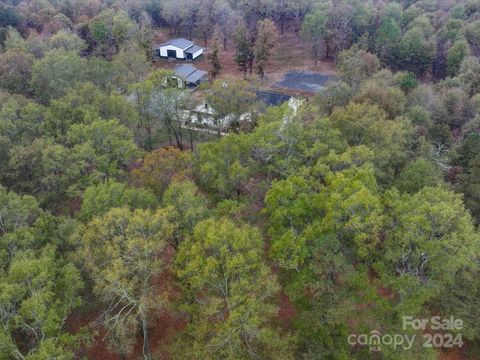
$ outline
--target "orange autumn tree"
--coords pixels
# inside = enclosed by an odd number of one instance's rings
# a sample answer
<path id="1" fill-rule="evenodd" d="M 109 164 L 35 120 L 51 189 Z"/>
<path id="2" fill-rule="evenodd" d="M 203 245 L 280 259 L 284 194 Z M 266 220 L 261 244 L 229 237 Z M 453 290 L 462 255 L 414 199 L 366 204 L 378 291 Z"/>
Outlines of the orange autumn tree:
<path id="1" fill-rule="evenodd" d="M 161 196 L 173 179 L 182 179 L 191 178 L 192 174 L 192 153 L 188 151 L 182 151 L 173 147 L 167 147 L 158 149 L 146 154 L 140 167 L 132 171 L 131 175 L 134 183 L 137 185 L 149 188 L 158 196 Z"/>

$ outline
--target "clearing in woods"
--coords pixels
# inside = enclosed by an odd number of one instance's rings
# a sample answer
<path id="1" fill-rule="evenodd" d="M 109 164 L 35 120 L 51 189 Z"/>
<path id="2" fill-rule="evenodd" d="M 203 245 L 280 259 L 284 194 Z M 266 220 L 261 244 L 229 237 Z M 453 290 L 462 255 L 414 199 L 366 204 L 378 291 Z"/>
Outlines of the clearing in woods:
<path id="1" fill-rule="evenodd" d="M 316 69 L 308 48 L 300 36 L 294 32 L 286 32 L 281 37 L 273 51 L 272 57 L 267 66 L 265 76 L 261 81 L 261 88 L 266 90 L 281 91 L 291 95 L 311 95 L 312 91 L 317 91 L 326 78 L 335 75 L 335 67 L 333 59 L 319 62 Z M 212 42 L 210 39 L 206 47 L 201 38 L 194 36 L 192 40 L 197 44 L 204 47 L 204 55 L 193 61 L 159 59 L 154 65 L 158 68 L 165 68 L 172 69 L 179 64 L 185 63 L 189 63 L 202 70 L 208 71 L 210 67 L 208 60 L 208 56 Z M 222 67 L 221 76 L 225 75 L 242 78 L 243 74 L 238 69 L 238 65 L 234 62 L 235 52 L 235 46 L 232 40 L 228 40 L 226 50 L 223 49 L 223 44 L 219 43 L 219 57 Z M 298 76 L 298 74 L 303 74 L 303 83 L 306 84 L 306 78 L 310 76 L 313 84 L 304 86 L 289 86 L 292 77 Z M 155 43 L 160 43 L 165 42 L 172 37 L 167 29 L 161 29 L 156 32 L 155 39 Z M 258 79 L 258 75 L 254 74 L 248 78 Z M 181 37 L 181 34 L 174 37 Z M 320 79 L 320 83 L 316 80 Z"/>

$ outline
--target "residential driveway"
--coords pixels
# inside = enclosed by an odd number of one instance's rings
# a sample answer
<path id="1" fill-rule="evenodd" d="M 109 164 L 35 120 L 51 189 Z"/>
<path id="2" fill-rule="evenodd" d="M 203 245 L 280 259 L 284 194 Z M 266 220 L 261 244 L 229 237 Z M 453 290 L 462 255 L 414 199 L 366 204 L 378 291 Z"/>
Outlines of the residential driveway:
<path id="1" fill-rule="evenodd" d="M 275 84 L 274 87 L 288 89 L 310 93 L 317 93 L 324 87 L 327 82 L 335 79 L 335 77 L 331 75 L 326 75 L 313 72 L 305 71 L 290 71 L 285 74 L 283 79 Z"/>

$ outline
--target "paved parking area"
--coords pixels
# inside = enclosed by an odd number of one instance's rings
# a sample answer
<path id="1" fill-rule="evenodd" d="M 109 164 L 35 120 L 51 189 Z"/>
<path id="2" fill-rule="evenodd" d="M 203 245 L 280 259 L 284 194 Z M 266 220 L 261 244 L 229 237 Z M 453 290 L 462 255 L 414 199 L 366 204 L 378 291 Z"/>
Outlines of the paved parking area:
<path id="1" fill-rule="evenodd" d="M 299 91 L 313 93 L 317 93 L 324 87 L 327 82 L 336 79 L 331 75 L 325 75 L 313 72 L 305 71 L 291 71 L 286 73 L 283 79 L 275 84 L 275 87 L 277 87 Z"/>

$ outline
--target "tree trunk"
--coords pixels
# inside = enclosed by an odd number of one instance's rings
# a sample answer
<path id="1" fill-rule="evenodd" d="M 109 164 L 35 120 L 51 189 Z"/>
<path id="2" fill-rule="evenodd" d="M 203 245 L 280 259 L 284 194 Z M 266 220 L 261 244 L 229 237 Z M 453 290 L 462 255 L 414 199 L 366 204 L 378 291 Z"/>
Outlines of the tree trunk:
<path id="1" fill-rule="evenodd" d="M 147 321 L 144 315 L 143 314 L 142 318 L 142 322 L 143 338 L 144 338 L 143 343 L 143 355 L 145 360 L 151 360 L 152 358 L 150 351 L 149 342 L 148 332 Z"/>
<path id="2" fill-rule="evenodd" d="M 183 152 L 183 137 L 181 123 L 179 126 L 179 134 L 180 144 L 180 148 Z"/>
<path id="3" fill-rule="evenodd" d="M 227 49 L 227 38 L 226 35 L 223 39 L 223 43 L 224 51 L 228 50 Z"/>
<path id="4" fill-rule="evenodd" d="M 148 150 L 148 151 L 152 151 L 153 147 L 152 132 L 151 126 L 148 125 L 146 128 L 147 132 L 147 142 L 146 146 Z"/>
<path id="5" fill-rule="evenodd" d="M 181 136 L 181 131 L 180 134 L 177 132 L 175 126 L 171 123 L 169 123 L 168 127 L 171 132 L 172 132 L 175 139 L 176 144 L 178 148 L 182 151 L 183 151 L 183 146 Z M 181 130 L 181 125 L 179 127 Z"/>

